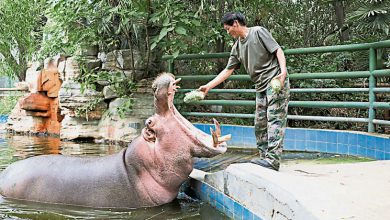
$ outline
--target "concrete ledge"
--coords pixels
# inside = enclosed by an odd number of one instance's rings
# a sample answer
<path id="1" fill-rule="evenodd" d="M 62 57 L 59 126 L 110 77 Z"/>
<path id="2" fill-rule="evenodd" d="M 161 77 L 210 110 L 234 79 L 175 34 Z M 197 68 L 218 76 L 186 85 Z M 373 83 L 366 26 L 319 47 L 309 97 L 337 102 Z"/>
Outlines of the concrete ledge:
<path id="1" fill-rule="evenodd" d="M 230 217 L 237 219 L 390 219 L 390 167 L 390 161 L 376 161 L 363 163 L 345 164 L 298 164 L 283 166 L 279 173 L 256 165 L 247 163 L 230 165 L 226 170 L 211 174 L 196 171 L 192 176 L 198 179 L 193 182 L 195 190 L 201 199 L 207 202 Z"/>
<path id="2" fill-rule="evenodd" d="M 293 194 L 279 186 L 274 180 L 275 178 L 280 179 L 282 178 L 283 174 L 252 164 L 246 163 L 244 164 L 237 164 L 229 166 L 224 173 L 224 189 L 226 194 L 241 203 L 255 214 L 264 219 L 315 219 L 313 215 L 295 198 Z"/>

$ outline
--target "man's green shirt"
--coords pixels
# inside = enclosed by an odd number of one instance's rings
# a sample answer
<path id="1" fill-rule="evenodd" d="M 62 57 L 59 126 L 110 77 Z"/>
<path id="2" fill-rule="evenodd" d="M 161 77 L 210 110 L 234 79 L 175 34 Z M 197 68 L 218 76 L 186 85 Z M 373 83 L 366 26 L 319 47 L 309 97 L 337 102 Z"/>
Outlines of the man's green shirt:
<path id="1" fill-rule="evenodd" d="M 249 28 L 249 32 L 246 38 L 241 40 L 237 40 L 233 46 L 228 63 L 226 67 L 227 69 L 238 68 L 242 63 L 247 73 L 248 72 L 252 80 L 255 84 L 256 90 L 260 92 L 266 90 L 271 79 L 280 73 L 280 67 L 275 52 L 280 46 L 274 39 L 268 30 L 263 27 L 256 26 Z"/>

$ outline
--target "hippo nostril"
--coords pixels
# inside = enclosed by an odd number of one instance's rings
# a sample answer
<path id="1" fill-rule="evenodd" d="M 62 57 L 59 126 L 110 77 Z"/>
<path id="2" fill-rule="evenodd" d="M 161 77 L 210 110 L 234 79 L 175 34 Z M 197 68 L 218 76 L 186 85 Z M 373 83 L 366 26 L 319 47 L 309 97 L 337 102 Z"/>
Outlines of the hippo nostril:
<path id="1" fill-rule="evenodd" d="M 142 134 L 145 140 L 149 142 L 152 141 L 150 142 L 154 142 L 156 139 L 155 132 L 152 130 L 148 128 L 144 128 L 142 132 Z"/>

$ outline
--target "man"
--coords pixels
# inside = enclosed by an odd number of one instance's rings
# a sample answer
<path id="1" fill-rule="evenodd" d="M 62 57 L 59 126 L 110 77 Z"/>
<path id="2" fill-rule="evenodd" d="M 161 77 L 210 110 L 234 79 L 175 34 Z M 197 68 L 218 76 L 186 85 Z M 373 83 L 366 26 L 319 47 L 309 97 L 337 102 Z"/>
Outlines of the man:
<path id="1" fill-rule="evenodd" d="M 227 66 L 217 77 L 205 85 L 201 86 L 199 90 L 207 94 L 209 90 L 218 85 L 229 77 L 233 72 L 237 68 L 242 64 L 255 84 L 256 92 L 256 102 L 255 131 L 257 146 L 260 151 L 260 158 L 255 158 L 250 162 L 278 171 L 280 166 L 280 159 L 283 147 L 284 134 L 287 120 L 287 111 L 289 95 L 289 81 L 287 76 L 286 61 L 283 51 L 266 28 L 258 26 L 252 27 L 246 27 L 246 20 L 243 14 L 230 12 L 224 15 L 221 21 L 227 33 L 237 40 L 233 46 Z M 273 78 L 279 79 L 283 89 L 278 93 L 271 88 L 270 83 Z"/>

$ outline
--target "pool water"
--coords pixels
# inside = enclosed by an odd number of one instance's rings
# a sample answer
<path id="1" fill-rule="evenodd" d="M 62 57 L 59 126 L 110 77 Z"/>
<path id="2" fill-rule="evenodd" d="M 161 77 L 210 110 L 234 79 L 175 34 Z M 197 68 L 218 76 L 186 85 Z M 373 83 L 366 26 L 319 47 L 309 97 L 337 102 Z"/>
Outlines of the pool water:
<path id="1" fill-rule="evenodd" d="M 67 219 L 228 219 L 225 215 L 196 199 L 188 196 L 183 192 L 180 192 L 176 200 L 168 204 L 162 206 L 129 210 L 107 210 L 47 204 L 6 200 L 0 197 L 0 219 L 60 219 L 58 220 Z M 104 144 L 86 143 L 64 142 L 57 138 L 51 137 L 19 136 L 0 133 L 0 171 L 5 169 L 8 165 L 18 160 L 24 159 L 29 157 L 46 154 L 56 154 L 69 155 L 83 157 L 90 156 L 102 156 L 112 154 L 121 150 L 122 146 Z"/>

